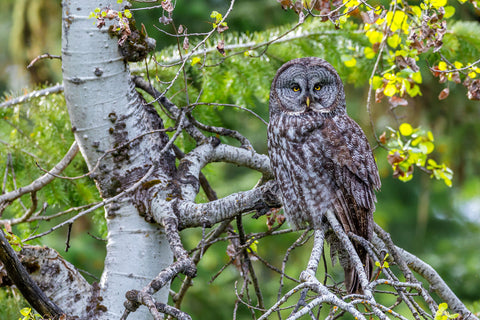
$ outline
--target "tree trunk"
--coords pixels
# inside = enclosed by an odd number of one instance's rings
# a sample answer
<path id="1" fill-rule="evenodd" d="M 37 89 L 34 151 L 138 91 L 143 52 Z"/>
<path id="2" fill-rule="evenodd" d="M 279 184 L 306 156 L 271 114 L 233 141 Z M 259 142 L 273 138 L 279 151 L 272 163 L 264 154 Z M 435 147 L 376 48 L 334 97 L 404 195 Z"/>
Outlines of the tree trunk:
<path id="1" fill-rule="evenodd" d="M 109 36 L 108 27 L 113 23 L 107 20 L 104 28 L 98 29 L 95 25 L 96 20 L 87 18 L 98 6 L 101 10 L 107 6 L 120 11 L 117 1 L 71 0 L 63 2 L 62 52 L 65 96 L 75 138 L 86 161 L 102 197 L 107 199 L 120 194 L 143 178 L 156 184 L 156 197 L 165 198 L 168 192 L 167 184 L 175 173 L 175 159 L 171 150 L 160 153 L 168 140 L 167 136 L 158 130 L 163 127 L 160 117 L 136 92 L 130 78 L 128 66 L 118 48 L 118 38 Z M 132 289 L 140 290 L 164 268 L 172 263 L 172 253 L 162 228 L 144 220 L 130 192 L 129 193 L 105 207 L 108 230 L 107 255 L 100 285 L 103 304 L 107 310 L 100 319 L 118 319 L 124 310 L 125 293 Z M 168 286 L 156 295 L 157 301 L 166 303 L 168 298 Z M 136 319 L 147 319 L 151 317 L 145 307 L 134 314 Z M 139 136 L 156 129 L 155 133 Z"/>

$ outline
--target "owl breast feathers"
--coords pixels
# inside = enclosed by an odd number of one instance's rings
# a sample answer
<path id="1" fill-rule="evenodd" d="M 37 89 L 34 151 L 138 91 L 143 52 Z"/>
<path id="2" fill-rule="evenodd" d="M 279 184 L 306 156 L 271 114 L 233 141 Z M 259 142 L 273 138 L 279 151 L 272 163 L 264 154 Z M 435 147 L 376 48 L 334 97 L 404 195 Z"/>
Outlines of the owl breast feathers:
<path id="1" fill-rule="evenodd" d="M 319 227 L 327 210 L 333 210 L 346 232 L 352 232 L 370 241 L 373 233 L 373 215 L 376 199 L 374 191 L 380 189 L 380 181 L 376 164 L 369 144 L 361 128 L 346 113 L 346 106 L 343 85 L 339 76 L 335 69 L 323 59 L 311 57 L 292 60 L 283 65 L 277 72 L 272 84 L 270 96 L 270 120 L 268 130 L 268 146 L 272 169 L 279 185 L 286 218 L 293 228 L 300 229 L 309 225 L 314 228 Z M 344 266 L 346 273 L 346 286 L 351 293 L 359 290 L 355 272 L 346 270 L 352 267 L 348 264 Z M 364 249 L 360 247 L 355 247 L 363 263 L 368 277 L 371 271 L 371 263 Z"/>

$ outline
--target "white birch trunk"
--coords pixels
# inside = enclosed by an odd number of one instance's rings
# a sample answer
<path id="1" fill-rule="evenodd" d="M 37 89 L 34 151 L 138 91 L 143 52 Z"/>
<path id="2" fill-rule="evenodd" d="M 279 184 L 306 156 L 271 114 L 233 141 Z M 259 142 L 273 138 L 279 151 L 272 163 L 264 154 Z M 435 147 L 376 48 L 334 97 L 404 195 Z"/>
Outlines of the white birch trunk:
<path id="1" fill-rule="evenodd" d="M 95 8 L 118 7 L 116 0 L 106 1 L 84 0 L 68 0 L 63 2 L 62 51 L 65 96 L 76 140 L 89 168 L 92 169 L 103 152 L 139 135 L 144 127 L 138 112 L 143 101 L 139 98 L 131 83 L 128 67 L 119 52 L 116 38 L 111 38 L 108 34 L 108 25 L 99 30 L 88 16 Z M 107 309 L 100 319 L 118 319 L 124 310 L 125 292 L 132 289 L 141 289 L 146 285 L 164 268 L 172 262 L 172 254 L 162 229 L 145 221 L 130 199 L 125 198 L 106 208 L 108 231 L 107 256 L 100 286 L 103 303 Z M 141 178 L 152 164 L 152 160 L 147 150 L 156 149 L 150 144 L 153 140 L 143 139 L 138 143 L 117 154 L 105 157 L 95 175 L 97 185 L 104 198 L 110 198 Z M 134 314 L 134 319 L 152 319 L 144 306 Z M 167 303 L 169 287 L 160 290 L 156 301 Z"/>

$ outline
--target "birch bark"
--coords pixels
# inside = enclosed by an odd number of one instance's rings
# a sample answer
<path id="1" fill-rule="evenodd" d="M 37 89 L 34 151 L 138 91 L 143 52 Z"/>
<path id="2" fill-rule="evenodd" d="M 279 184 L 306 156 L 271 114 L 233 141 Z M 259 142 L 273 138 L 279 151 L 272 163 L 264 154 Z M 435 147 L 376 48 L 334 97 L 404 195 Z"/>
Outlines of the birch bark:
<path id="1" fill-rule="evenodd" d="M 161 120 L 137 93 L 131 81 L 128 66 L 118 49 L 117 38 L 112 38 L 108 33 L 109 22 L 101 29 L 96 28 L 94 19 L 88 19 L 89 14 L 97 8 L 108 7 L 119 10 L 117 1 L 73 0 L 65 0 L 63 4 L 62 52 L 65 96 L 74 134 L 90 170 L 94 168 L 100 158 L 100 164 L 94 174 L 95 181 L 103 198 L 109 198 L 123 191 L 139 180 L 155 165 L 155 169 L 148 179 L 155 179 L 157 186 L 157 197 L 165 197 L 167 193 L 166 186 L 175 171 L 173 152 L 169 151 L 159 155 L 159 151 L 168 139 L 165 134 L 159 132 L 137 139 L 133 139 L 148 131 L 157 130 L 163 126 Z M 99 319 L 118 319 L 124 310 L 125 292 L 132 289 L 140 289 L 172 262 L 172 254 L 162 228 L 156 225 L 146 222 L 129 196 L 127 196 L 105 208 L 108 228 L 107 253 L 104 270 L 100 285 L 103 302 L 107 310 Z M 158 301 L 166 303 L 168 298 L 168 286 L 160 291 L 156 297 Z M 151 317 L 143 306 L 135 315 L 135 319 L 147 319 Z M 107 150 L 116 150 L 101 158 Z M 121 148 L 121 146 L 131 139 L 135 140 Z"/>

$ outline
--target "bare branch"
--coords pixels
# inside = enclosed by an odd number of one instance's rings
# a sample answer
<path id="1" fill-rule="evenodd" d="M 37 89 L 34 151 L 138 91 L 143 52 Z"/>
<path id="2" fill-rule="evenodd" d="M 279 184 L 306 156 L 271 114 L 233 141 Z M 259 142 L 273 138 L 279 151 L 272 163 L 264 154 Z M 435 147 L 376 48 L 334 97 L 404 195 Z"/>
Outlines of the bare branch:
<path id="1" fill-rule="evenodd" d="M 76 142 L 74 142 L 65 156 L 50 172 L 44 175 L 37 179 L 29 185 L 25 187 L 22 187 L 13 191 L 0 196 L 0 203 L 7 202 L 11 202 L 25 194 L 32 192 L 36 192 L 48 184 L 55 179 L 55 175 L 61 173 L 71 162 L 75 156 L 78 152 L 79 148 Z"/>
<path id="2" fill-rule="evenodd" d="M 39 90 L 32 92 L 20 97 L 7 100 L 1 103 L 0 104 L 0 109 L 10 107 L 14 105 L 21 104 L 34 98 L 37 98 L 42 96 L 46 96 L 50 94 L 53 94 L 63 92 L 64 88 L 63 84 L 58 84 L 54 86 L 44 89 Z"/>
<path id="3" fill-rule="evenodd" d="M 27 69 L 31 68 L 36 62 L 42 59 L 47 59 L 45 58 L 53 59 L 57 59 L 62 60 L 61 56 L 57 55 L 52 55 L 48 53 L 46 53 L 41 55 L 40 55 L 33 59 L 27 67 Z"/>
<path id="4" fill-rule="evenodd" d="M 127 189 L 120 193 L 115 196 L 100 202 L 86 210 L 82 211 L 73 217 L 61 223 L 54 226 L 50 229 L 42 233 L 35 235 L 23 240 L 23 243 L 46 235 L 64 226 L 72 223 L 79 218 L 101 207 L 118 200 L 134 191 L 141 186 L 146 179 L 154 172 L 155 166 L 152 166 L 144 176 L 138 181 Z"/>
<path id="5" fill-rule="evenodd" d="M 274 182 L 267 182 L 266 184 L 251 190 L 230 195 L 218 200 L 207 203 L 198 204 L 193 202 L 177 200 L 173 200 L 177 209 L 177 215 L 179 223 L 179 229 L 201 226 L 210 226 L 216 223 L 232 218 L 238 214 L 255 210 L 259 208 L 274 207 L 279 207 L 281 204 L 277 196 L 277 188 Z M 157 221 L 161 221 L 163 212 L 156 212 L 156 207 L 161 208 L 162 206 L 161 201 L 157 200 L 152 200 L 152 210 Z"/>
<path id="6" fill-rule="evenodd" d="M 429 265 L 414 255 L 401 248 L 396 247 L 399 253 L 409 267 L 420 275 L 430 283 L 432 289 L 433 289 L 443 301 L 447 303 L 449 307 L 456 312 L 461 313 L 464 319 L 478 320 L 478 318 L 469 311 L 457 296 L 453 292 L 435 270 Z"/>

